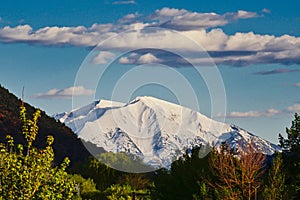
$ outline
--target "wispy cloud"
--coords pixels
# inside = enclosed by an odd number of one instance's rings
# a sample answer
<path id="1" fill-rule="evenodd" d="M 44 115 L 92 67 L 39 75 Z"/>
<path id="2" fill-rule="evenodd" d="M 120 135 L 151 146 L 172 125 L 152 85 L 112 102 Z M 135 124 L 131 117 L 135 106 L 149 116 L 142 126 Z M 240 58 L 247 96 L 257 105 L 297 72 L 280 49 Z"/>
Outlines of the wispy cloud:
<path id="1" fill-rule="evenodd" d="M 239 112 L 235 111 L 230 113 L 226 115 L 225 116 L 225 117 L 234 118 L 247 118 L 264 117 L 270 117 L 275 115 L 281 113 L 281 111 L 272 108 L 265 111 L 253 111 Z M 224 115 L 221 115 L 221 114 L 216 117 L 224 117 Z"/>
<path id="2" fill-rule="evenodd" d="M 234 111 L 227 114 L 219 114 L 215 117 L 219 117 L 238 118 L 251 118 L 266 117 L 270 117 L 282 114 L 288 114 L 290 115 L 294 113 L 300 113 L 300 103 L 296 103 L 283 109 L 278 110 L 278 109 L 271 108 L 267 110 L 253 111 L 248 111 L 242 112 L 238 111 Z"/>
<path id="3" fill-rule="evenodd" d="M 73 97 L 74 96 L 86 96 L 95 94 L 95 91 L 90 89 L 87 89 L 82 86 L 73 86 L 75 87 L 71 87 L 63 89 L 51 89 L 48 91 L 44 93 L 38 93 L 32 96 L 35 98 L 48 99 L 68 99 Z"/>
<path id="4" fill-rule="evenodd" d="M 125 0 L 123 1 L 114 1 L 112 4 L 118 5 L 123 4 L 136 4 L 135 0 L 126 0 L 128 1 Z"/>
<path id="5" fill-rule="evenodd" d="M 238 11 L 236 16 L 234 15 L 233 15 L 234 17 L 232 18 L 243 19 L 255 18 L 259 16 L 256 12 L 252 12 L 241 10 Z"/>
<path id="6" fill-rule="evenodd" d="M 289 73 L 296 72 L 300 72 L 300 70 L 294 69 L 282 68 L 280 69 L 271 70 L 265 71 L 256 72 L 253 74 L 258 75 L 269 75 L 276 74 Z"/>
<path id="7" fill-rule="evenodd" d="M 264 13 L 268 13 L 267 14 L 271 13 L 271 10 L 270 10 L 266 8 L 262 9 L 263 14 Z"/>
<path id="8" fill-rule="evenodd" d="M 300 87 L 300 82 L 293 85 L 296 85 L 294 86 Z"/>
<path id="9" fill-rule="evenodd" d="M 294 113 L 300 113 L 300 103 L 297 103 L 291 106 L 287 107 L 287 110 Z"/>

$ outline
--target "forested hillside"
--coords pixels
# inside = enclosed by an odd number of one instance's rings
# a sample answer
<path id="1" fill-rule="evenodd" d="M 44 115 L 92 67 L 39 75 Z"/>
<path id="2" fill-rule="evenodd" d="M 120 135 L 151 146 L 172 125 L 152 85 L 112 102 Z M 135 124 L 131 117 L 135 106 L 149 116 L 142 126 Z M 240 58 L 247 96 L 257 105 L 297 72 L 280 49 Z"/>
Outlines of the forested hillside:
<path id="1" fill-rule="evenodd" d="M 42 111 L 40 120 L 38 121 L 39 131 L 36 141 L 34 145 L 37 147 L 42 148 L 46 146 L 46 135 L 52 135 L 55 139 L 53 146 L 55 154 L 55 159 L 57 163 L 60 163 L 64 157 L 69 157 L 72 163 L 70 164 L 87 159 L 90 154 L 86 149 L 82 143 L 70 129 L 46 114 Z M 6 143 L 6 134 L 9 134 L 13 136 L 16 143 L 20 143 L 24 144 L 25 141 L 21 131 L 19 116 L 21 100 L 11 93 L 6 89 L 0 85 L 0 143 Z M 36 109 L 32 106 L 26 103 L 25 104 L 29 117 L 33 114 Z"/>

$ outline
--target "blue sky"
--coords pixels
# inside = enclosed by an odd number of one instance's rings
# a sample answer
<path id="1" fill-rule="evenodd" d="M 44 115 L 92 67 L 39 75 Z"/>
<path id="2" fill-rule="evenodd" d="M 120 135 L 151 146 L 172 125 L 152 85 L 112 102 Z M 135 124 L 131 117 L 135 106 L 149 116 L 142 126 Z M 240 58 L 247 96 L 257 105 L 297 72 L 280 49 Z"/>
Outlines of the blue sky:
<path id="1" fill-rule="evenodd" d="M 277 144 L 278 133 L 284 133 L 285 127 L 289 126 L 295 112 L 300 112 L 300 25 L 299 4 L 297 0 L 290 0 L 288 4 L 275 0 L 271 1 L 251 0 L 240 1 L 234 0 L 222 1 L 218 0 L 202 1 L 197 0 L 187 1 L 121 1 L 54 1 L 46 3 L 39 1 L 2 1 L 0 8 L 0 83 L 20 98 L 23 85 L 25 88 L 25 100 L 50 114 L 72 110 L 72 95 L 86 103 L 95 98 L 101 98 L 125 101 L 139 95 L 151 95 L 190 107 L 217 119 L 225 116 L 226 122 L 236 124 L 249 131 Z M 152 77 L 137 71 L 138 76 L 131 78 L 130 85 L 139 80 L 151 80 L 163 76 L 164 70 L 168 68 L 166 79 L 169 83 L 156 82 L 144 84 L 129 93 L 123 90 L 115 94 L 117 84 L 134 69 L 154 70 Z M 217 84 L 220 76 L 225 90 L 226 99 L 212 95 L 212 91 L 216 93 L 222 85 L 207 85 L 206 78 L 198 71 L 217 70 L 213 75 Z M 186 89 L 185 81 L 190 84 L 199 104 L 198 108 L 193 103 Z M 99 78 L 102 68 L 110 63 L 109 68 Z M 218 103 L 226 105 L 226 111 L 219 109 Z M 191 66 L 184 59 L 191 61 L 196 67 Z M 105 42 L 98 48 L 93 48 L 101 42 Z M 172 88 L 172 83 L 176 83 L 176 89 Z M 202 49 L 206 54 L 199 54 Z M 79 81 L 79 76 L 86 77 Z M 208 54 L 212 60 L 207 61 Z M 185 78 L 179 81 L 180 76 Z"/>

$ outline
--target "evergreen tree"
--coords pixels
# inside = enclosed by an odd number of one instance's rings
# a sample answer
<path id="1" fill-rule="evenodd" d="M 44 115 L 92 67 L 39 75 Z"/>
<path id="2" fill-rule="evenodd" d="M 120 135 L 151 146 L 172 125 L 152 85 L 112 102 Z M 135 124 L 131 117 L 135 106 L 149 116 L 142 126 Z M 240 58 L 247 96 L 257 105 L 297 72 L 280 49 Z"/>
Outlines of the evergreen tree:
<path id="1" fill-rule="evenodd" d="M 186 199 L 201 198 L 207 195 L 208 192 L 201 188 L 205 182 L 206 178 L 210 175 L 209 167 L 208 163 L 209 155 L 203 158 L 200 158 L 199 154 L 202 149 L 199 147 L 186 152 L 180 159 L 173 162 L 170 170 L 164 169 L 158 170 L 156 173 L 156 178 L 154 179 L 155 185 L 155 191 L 153 195 L 153 199 L 172 199 L 177 200 Z"/>
<path id="2" fill-rule="evenodd" d="M 285 151 L 283 152 L 283 156 L 285 167 L 287 171 L 286 178 L 286 183 L 288 186 L 288 194 L 290 199 L 300 199 L 300 117 L 296 112 L 294 116 L 295 117 L 290 128 L 286 128 L 287 138 L 286 140 L 280 133 L 279 135 L 279 139 L 280 145 Z"/>
<path id="3" fill-rule="evenodd" d="M 300 149 L 300 117 L 296 112 L 294 116 L 296 118 L 292 121 L 292 125 L 290 128 L 286 128 L 287 138 L 286 140 L 280 133 L 279 135 L 279 139 L 280 145 L 282 148 L 291 152 L 298 152 Z"/>

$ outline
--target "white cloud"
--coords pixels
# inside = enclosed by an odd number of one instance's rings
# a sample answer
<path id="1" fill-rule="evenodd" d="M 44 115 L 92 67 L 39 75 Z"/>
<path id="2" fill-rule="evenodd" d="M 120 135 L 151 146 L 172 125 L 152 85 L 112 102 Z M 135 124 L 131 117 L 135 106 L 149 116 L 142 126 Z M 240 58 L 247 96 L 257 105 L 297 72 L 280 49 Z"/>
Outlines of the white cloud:
<path id="1" fill-rule="evenodd" d="M 267 14 L 271 13 L 271 10 L 270 10 L 266 8 L 262 9 L 263 14 L 264 13 L 268 13 Z"/>
<path id="2" fill-rule="evenodd" d="M 258 17 L 257 13 L 253 12 L 243 11 L 245 10 L 239 10 L 236 17 L 239 19 L 245 19 Z"/>
<path id="3" fill-rule="evenodd" d="M 300 82 L 298 83 L 296 83 L 295 86 L 300 87 Z"/>
<path id="4" fill-rule="evenodd" d="M 128 56 L 129 57 L 123 56 L 119 59 L 119 63 L 124 64 L 146 64 L 157 63 L 161 62 L 161 60 L 151 53 L 147 53 L 142 55 L 139 55 L 135 53 L 133 53 Z"/>
<path id="5" fill-rule="evenodd" d="M 248 118 L 252 117 L 250 118 L 257 117 L 270 117 L 280 113 L 282 112 L 279 110 L 277 110 L 272 108 L 270 109 L 269 109 L 265 111 L 255 111 L 239 112 L 235 111 L 230 113 L 227 115 L 226 116 L 226 117 L 237 118 Z"/>
<path id="6" fill-rule="evenodd" d="M 120 18 L 118 22 L 121 23 L 132 23 L 137 22 L 138 19 L 140 15 L 138 12 L 133 13 L 129 14 L 128 14 L 121 18 L 121 20 Z"/>
<path id="7" fill-rule="evenodd" d="M 126 0 L 128 1 L 125 0 L 123 1 L 115 1 L 111 4 L 117 4 L 115 5 L 124 4 L 136 4 L 135 0 Z"/>
<path id="8" fill-rule="evenodd" d="M 297 103 L 293 105 L 288 107 L 287 108 L 288 111 L 295 113 L 298 112 L 296 113 L 300 113 L 300 103 Z"/>
<path id="9" fill-rule="evenodd" d="M 162 61 L 156 57 L 156 56 L 151 53 L 147 53 L 142 55 L 139 55 L 135 53 L 133 53 L 128 56 L 129 57 L 123 56 L 119 59 L 119 63 L 124 64 L 145 64 L 158 63 Z"/>
<path id="10" fill-rule="evenodd" d="M 86 46 L 93 46 L 98 44 L 98 41 L 103 40 L 109 37 L 111 35 L 101 35 L 96 32 L 90 32 L 87 28 L 83 26 L 71 27 L 46 27 L 39 29 L 35 31 L 28 25 L 20 25 L 16 27 L 12 27 L 6 26 L 0 30 L 0 40 L 4 42 L 16 42 L 35 43 L 45 45 L 63 45 Z"/>
<path id="11" fill-rule="evenodd" d="M 145 54 L 139 57 L 137 61 L 138 63 L 143 64 L 149 64 L 159 62 L 160 60 L 152 54 L 150 53 L 146 53 L 148 54 Z"/>
<path id="12" fill-rule="evenodd" d="M 205 13 L 191 12 L 184 9 L 180 9 L 168 8 L 166 7 L 156 11 L 151 17 L 160 21 L 160 26 L 177 30 L 193 30 L 197 29 L 210 28 L 219 26 L 223 26 L 233 21 L 240 19 L 245 19 L 258 17 L 257 13 L 240 10 L 235 13 L 226 13 L 222 15 L 214 13 Z"/>
<path id="13" fill-rule="evenodd" d="M 128 57 L 124 56 L 123 56 L 119 59 L 119 63 L 122 64 L 132 64 L 137 63 L 137 61 L 139 57 L 140 56 L 136 53 L 131 53 Z"/>
<path id="14" fill-rule="evenodd" d="M 92 63 L 97 64 L 106 64 L 110 62 L 115 58 L 115 54 L 111 52 L 107 51 L 101 51 L 101 52 L 94 57 L 93 56 Z"/>
<path id="15" fill-rule="evenodd" d="M 51 89 L 45 93 L 40 93 L 33 95 L 34 98 L 51 99 L 68 99 L 73 97 L 71 96 L 86 96 L 95 94 L 95 91 L 90 89 L 87 89 L 82 86 L 73 86 L 75 87 L 71 87 L 63 89 Z"/>
<path id="16" fill-rule="evenodd" d="M 94 24 L 90 27 L 79 26 L 75 27 L 45 27 L 35 30 L 29 25 L 21 25 L 14 27 L 6 26 L 0 29 L 0 41 L 6 43 L 12 42 L 33 44 L 62 46 L 66 45 L 92 47 L 110 38 L 109 43 L 105 43 L 105 51 L 110 52 L 129 49 L 148 48 L 153 48 L 191 52 L 199 51 L 200 47 L 195 50 L 195 46 L 189 46 L 187 40 L 193 40 L 207 51 L 214 60 L 216 64 L 224 64 L 241 66 L 253 64 L 264 63 L 300 64 L 300 37 L 288 35 L 277 36 L 256 34 L 252 32 L 244 33 L 236 33 L 232 35 L 228 35 L 218 28 L 207 30 L 204 28 L 212 28 L 218 26 L 222 26 L 237 20 L 258 17 L 257 13 L 241 10 L 224 14 L 191 12 L 184 9 L 166 8 L 162 8 L 147 16 L 141 16 L 137 13 L 129 14 L 120 19 L 119 23 L 115 24 Z M 106 59 L 111 59 L 112 55 L 100 53 L 98 58 L 98 63 L 105 63 Z M 200 64 L 207 63 L 207 58 L 193 58 L 196 63 Z M 131 63 L 138 60 L 121 58 L 120 63 Z M 172 29 L 154 29 L 150 30 L 145 27 L 164 27 Z M 188 39 L 178 40 L 178 35 L 186 36 Z M 159 61 L 164 61 L 164 58 L 158 56 L 153 54 Z M 122 32 L 121 37 L 112 37 L 117 35 Z"/>
<path id="17" fill-rule="evenodd" d="M 130 48 L 149 47 L 153 47 L 185 50 L 194 51 L 184 42 L 177 39 L 178 34 L 170 30 L 158 30 L 155 32 L 140 31 L 150 24 L 140 23 L 134 23 L 129 25 L 125 25 L 120 27 L 109 24 L 94 24 L 89 29 L 82 26 L 74 27 L 47 27 L 39 29 L 35 31 L 28 25 L 21 25 L 13 28 L 6 26 L 0 30 L 0 40 L 3 42 L 21 42 L 34 43 L 46 45 L 63 45 L 86 46 L 94 46 L 108 38 L 116 35 L 121 31 L 132 30 L 139 29 L 135 31 L 124 33 L 122 37 L 118 37 L 118 41 L 111 39 L 106 48 L 126 49 L 129 45 Z M 292 62 L 298 61 L 300 53 L 300 38 L 287 35 L 279 36 L 254 34 L 253 32 L 245 33 L 236 33 L 233 35 L 227 35 L 220 29 L 212 29 L 211 31 L 199 30 L 181 31 L 180 33 L 193 40 L 200 45 L 207 51 L 217 51 L 221 52 L 236 51 L 250 51 L 255 53 L 250 56 L 238 57 L 246 61 L 250 60 L 254 58 L 259 61 L 277 60 L 282 61 L 288 59 Z"/>
<path id="18" fill-rule="evenodd" d="M 181 31 L 181 37 L 186 35 L 187 39 L 178 40 L 178 34 L 170 30 L 161 30 L 150 32 L 139 30 L 133 31 L 122 35 L 122 37 L 112 38 L 105 48 L 119 50 L 146 48 L 163 49 L 171 51 L 199 52 L 202 48 L 208 52 L 216 64 L 242 65 L 246 65 L 262 63 L 278 63 L 285 64 L 300 63 L 300 38 L 291 36 L 284 35 L 278 37 L 270 35 L 262 35 L 251 33 L 238 33 L 229 36 L 220 29 L 212 29 L 211 31 L 201 30 L 185 31 Z M 208 62 L 202 58 L 193 58 L 194 63 L 204 64 Z M 195 50 L 195 45 L 189 46 L 191 44 L 191 40 L 200 45 Z M 165 58 L 158 58 L 162 60 Z M 129 44 L 128 41 L 132 41 Z"/>
<path id="19" fill-rule="evenodd" d="M 123 56 L 119 59 L 119 63 L 122 64 L 133 64 L 134 62 L 135 61 L 130 59 L 127 57 Z"/>
<path id="20" fill-rule="evenodd" d="M 188 11 L 184 9 L 180 9 L 179 11 L 179 9 L 164 7 L 164 8 L 156 10 L 155 13 L 156 16 L 154 17 L 169 17 L 181 15 L 186 14 Z"/>
<path id="21" fill-rule="evenodd" d="M 272 108 L 268 109 L 269 110 L 257 111 L 248 111 L 244 112 L 236 111 L 230 112 L 230 113 L 225 115 L 223 114 L 219 114 L 215 117 L 220 117 L 239 118 L 249 118 L 266 117 L 270 117 L 281 114 L 287 114 L 289 115 L 295 113 L 300 113 L 300 103 L 297 103 L 280 110 Z"/>

